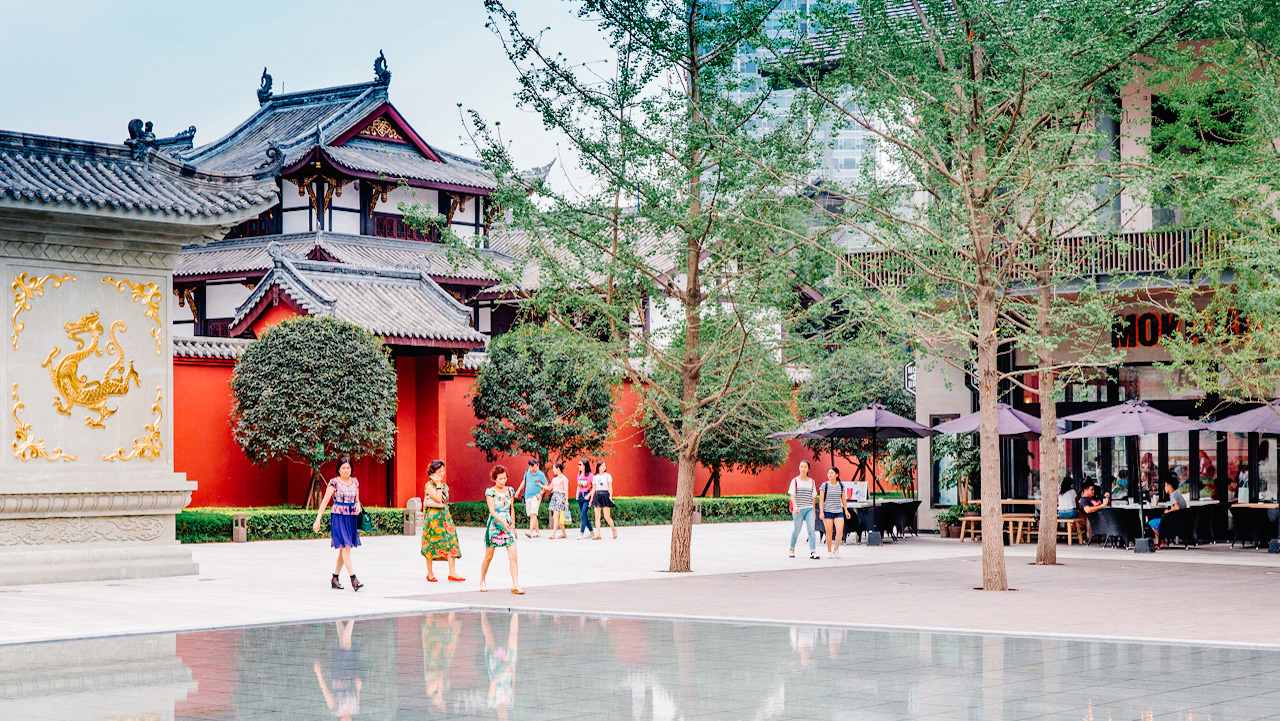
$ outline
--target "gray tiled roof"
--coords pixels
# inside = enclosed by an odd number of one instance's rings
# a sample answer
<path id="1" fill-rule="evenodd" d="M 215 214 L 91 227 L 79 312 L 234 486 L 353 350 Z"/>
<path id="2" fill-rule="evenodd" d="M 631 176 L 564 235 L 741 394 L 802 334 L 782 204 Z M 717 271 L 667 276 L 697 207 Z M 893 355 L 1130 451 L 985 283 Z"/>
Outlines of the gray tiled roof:
<path id="1" fill-rule="evenodd" d="M 230 338 L 192 337 L 179 338 L 175 337 L 172 341 L 173 357 L 226 360 L 238 358 L 251 341 L 246 339 Z"/>
<path id="2" fill-rule="evenodd" d="M 419 154 L 414 146 L 402 146 L 380 143 L 375 147 L 354 141 L 344 146 L 320 146 L 322 151 L 337 166 L 351 170 L 377 174 L 390 180 L 419 180 L 489 191 L 496 189 L 496 183 L 491 174 L 475 164 L 458 162 L 447 164 L 433 161 Z M 291 154 L 285 165 L 291 164 L 306 154 L 308 148 Z"/>
<path id="3" fill-rule="evenodd" d="M 466 280 L 497 280 L 486 268 L 473 260 L 456 257 L 457 263 L 451 260 L 446 246 L 421 241 L 334 233 L 320 231 L 314 232 L 217 241 L 203 245 L 185 247 L 178 260 L 174 278 L 232 273 L 258 273 L 267 271 L 275 266 L 268 249 L 271 243 L 277 243 L 284 249 L 303 258 L 317 249 L 342 263 L 389 268 L 404 267 L 419 267 L 434 278 L 456 278 Z M 511 259 L 492 251 L 482 251 L 499 263 L 510 264 Z"/>
<path id="4" fill-rule="evenodd" d="M 378 268 L 305 260 L 275 243 L 268 248 L 275 265 L 237 311 L 232 323 L 233 327 L 240 325 L 265 294 L 276 286 L 311 314 L 339 317 L 357 324 L 377 335 L 443 343 L 482 346 L 487 337 L 470 327 L 471 310 L 452 297 L 423 272 L 416 270 Z"/>
<path id="5" fill-rule="evenodd" d="M 387 85 L 376 82 L 359 84 L 274 96 L 246 120 L 221 139 L 209 144 L 179 154 L 180 158 L 213 170 L 228 172 L 249 172 L 262 166 L 267 160 L 266 151 L 270 143 L 274 143 L 290 156 L 300 145 L 309 148 L 319 141 L 324 142 L 335 137 L 366 116 L 387 99 Z"/>
<path id="6" fill-rule="evenodd" d="M 249 216 L 276 202 L 277 191 L 271 178 L 245 174 L 227 175 L 180 163 L 164 154 L 151 151 L 145 160 L 135 160 L 126 146 L 0 131 L 0 201 L 78 206 L 84 208 L 213 219 L 228 215 Z"/>

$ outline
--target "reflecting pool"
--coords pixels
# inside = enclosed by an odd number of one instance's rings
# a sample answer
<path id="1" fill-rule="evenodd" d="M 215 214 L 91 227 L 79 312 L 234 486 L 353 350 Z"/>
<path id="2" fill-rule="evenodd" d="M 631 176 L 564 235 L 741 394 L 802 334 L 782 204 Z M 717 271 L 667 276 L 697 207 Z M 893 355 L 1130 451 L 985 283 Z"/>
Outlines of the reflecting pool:
<path id="1" fill-rule="evenodd" d="M 0 647 L 0 720 L 104 721 L 359 719 L 363 720 L 476 719 L 744 720 L 787 719 L 1018 719 L 1233 721 L 1280 717 L 1280 651 L 991 636 L 527 614 L 450 612 L 436 614 Z"/>

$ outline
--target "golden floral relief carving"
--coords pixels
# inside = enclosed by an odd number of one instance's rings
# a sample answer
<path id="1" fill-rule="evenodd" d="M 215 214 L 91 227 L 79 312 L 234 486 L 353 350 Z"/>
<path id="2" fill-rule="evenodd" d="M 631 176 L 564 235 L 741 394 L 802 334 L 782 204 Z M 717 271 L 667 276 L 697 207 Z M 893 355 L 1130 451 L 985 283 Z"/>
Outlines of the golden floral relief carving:
<path id="1" fill-rule="evenodd" d="M 117 360 L 108 368 L 101 380 L 90 380 L 79 372 L 79 362 L 91 356 L 102 356 L 105 352 L 97 346 L 103 331 L 97 310 L 73 322 L 64 324 L 65 333 L 76 343 L 78 350 L 67 355 L 55 365 L 53 361 L 62 351 L 56 346 L 41 366 L 49 369 L 51 381 L 61 397 L 54 399 L 53 406 L 61 414 L 70 416 L 74 406 L 82 406 L 98 414 L 96 418 L 87 415 L 86 424 L 94 428 L 105 428 L 104 420 L 118 410 L 107 406 L 110 397 L 127 395 L 130 381 L 136 386 L 141 384 L 132 360 L 127 362 L 129 370 L 125 371 L 125 358 L 116 336 L 117 331 L 127 331 L 126 322 L 118 320 L 112 323 L 105 354 L 117 356 Z M 81 336 L 85 334 L 90 336 L 88 346 Z"/>
<path id="2" fill-rule="evenodd" d="M 72 461 L 78 457 L 74 454 L 66 454 L 61 448 L 53 448 L 51 452 L 46 450 L 44 440 L 33 436 L 31 425 L 22 421 L 19 416 L 26 406 L 19 400 L 18 383 L 14 383 L 12 391 L 12 396 L 14 403 L 12 410 L 12 417 L 15 423 L 15 440 L 12 445 L 16 457 L 24 461 L 28 461 L 40 458 L 50 461 Z"/>
<path id="3" fill-rule="evenodd" d="M 163 351 L 161 339 L 162 327 L 160 316 L 160 304 L 163 295 L 159 286 L 155 282 L 135 283 L 125 279 L 117 280 L 111 277 L 104 277 L 101 282 L 114 285 L 119 292 L 123 292 L 126 287 L 131 291 L 133 301 L 142 303 L 144 307 L 144 315 L 152 320 L 156 326 L 150 332 L 156 343 L 157 355 L 162 355 Z M 192 306 L 193 314 L 195 310 L 193 302 Z"/>
<path id="4" fill-rule="evenodd" d="M 403 136 L 385 116 L 377 118 L 359 133 L 362 136 L 405 141 Z"/>
<path id="5" fill-rule="evenodd" d="M 144 426 L 144 437 L 140 439 L 134 439 L 132 450 L 127 450 L 122 447 L 112 454 L 105 454 L 101 457 L 106 461 L 126 461 L 136 458 L 144 458 L 150 460 L 157 460 L 163 448 L 160 430 L 162 415 L 162 387 L 157 387 L 157 394 L 156 403 L 150 408 L 156 417 L 153 422 Z"/>
<path id="6" fill-rule="evenodd" d="M 65 281 L 76 281 L 75 277 L 68 274 L 57 275 L 51 274 L 40 277 L 31 276 L 24 272 L 16 276 L 11 286 L 14 293 L 15 309 L 12 316 L 12 347 L 17 350 L 19 333 L 26 327 L 19 319 L 20 312 L 31 310 L 30 302 L 33 298 L 43 295 L 45 283 L 49 283 L 54 287 L 59 287 Z"/>

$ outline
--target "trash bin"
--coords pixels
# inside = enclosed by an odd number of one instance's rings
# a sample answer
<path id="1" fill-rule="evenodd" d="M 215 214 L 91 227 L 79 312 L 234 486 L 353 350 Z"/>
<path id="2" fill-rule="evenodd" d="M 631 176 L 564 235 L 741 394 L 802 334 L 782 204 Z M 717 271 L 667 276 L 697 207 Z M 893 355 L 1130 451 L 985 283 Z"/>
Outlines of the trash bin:
<path id="1" fill-rule="evenodd" d="M 235 543 L 242 543 L 247 542 L 247 516 L 244 514 L 235 514 L 233 517 L 232 540 Z"/>
<path id="2" fill-rule="evenodd" d="M 422 506 L 421 500 L 415 497 L 408 500 L 403 516 L 403 535 L 410 536 L 418 536 L 421 532 L 421 526 L 423 521 Z"/>
<path id="3" fill-rule="evenodd" d="M 700 524 L 702 516 L 702 507 L 700 501 L 693 501 L 693 515 L 692 524 Z"/>

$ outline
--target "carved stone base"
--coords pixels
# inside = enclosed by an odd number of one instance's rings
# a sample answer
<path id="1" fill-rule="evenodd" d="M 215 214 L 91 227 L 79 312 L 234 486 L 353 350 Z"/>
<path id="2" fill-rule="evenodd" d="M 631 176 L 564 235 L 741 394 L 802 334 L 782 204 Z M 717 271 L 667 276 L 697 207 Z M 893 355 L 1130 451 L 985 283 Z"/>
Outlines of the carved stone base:
<path id="1" fill-rule="evenodd" d="M 171 541 L 162 545 L 56 545 L 9 547 L 0 550 L 0 586 L 39 583 L 132 579 L 197 574 L 198 568 L 189 549 Z"/>

